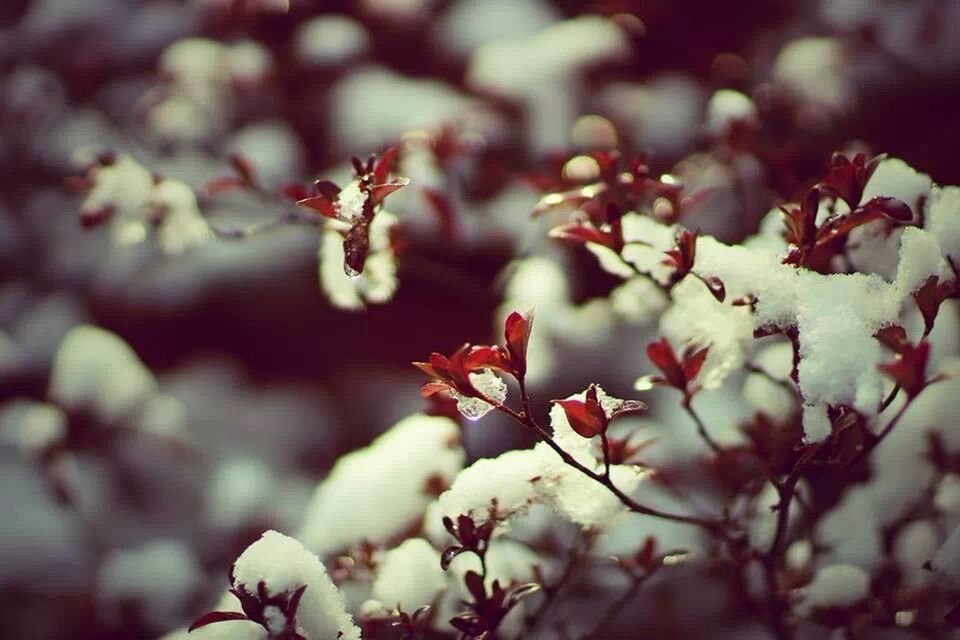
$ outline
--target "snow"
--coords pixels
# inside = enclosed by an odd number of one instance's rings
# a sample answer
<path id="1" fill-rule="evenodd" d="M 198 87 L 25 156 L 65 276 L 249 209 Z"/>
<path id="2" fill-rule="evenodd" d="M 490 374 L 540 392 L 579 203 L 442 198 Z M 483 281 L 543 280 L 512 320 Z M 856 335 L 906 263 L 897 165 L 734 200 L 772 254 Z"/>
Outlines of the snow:
<path id="1" fill-rule="evenodd" d="M 320 559 L 296 540 L 275 531 L 267 531 L 241 554 L 234 565 L 235 586 L 244 588 L 248 593 L 256 594 L 258 583 L 264 581 L 269 595 L 291 594 L 299 588 L 306 585 L 297 613 L 298 625 L 309 638 L 341 638 L 345 640 L 360 640 L 360 630 L 346 610 L 343 597 L 333 583 Z"/>
<path id="2" fill-rule="evenodd" d="M 82 211 L 95 211 L 104 207 L 112 208 L 116 215 L 135 217 L 139 216 L 149 197 L 153 188 L 153 176 L 148 170 L 128 155 L 118 155 L 112 165 L 94 168 L 92 175 L 94 185 L 81 206 Z"/>
<path id="3" fill-rule="evenodd" d="M 311 550 L 321 555 L 329 554 L 365 540 L 382 544 L 420 520 L 432 499 L 426 488 L 432 478 L 438 478 L 448 486 L 463 466 L 464 452 L 458 443 L 459 433 L 457 425 L 448 419 L 417 414 L 400 421 L 366 447 L 341 457 L 323 482 L 318 486 L 298 535 Z"/>
<path id="4" fill-rule="evenodd" d="M 870 591 L 870 576 L 861 568 L 856 566 L 839 564 L 825 567 L 817 571 L 812 582 L 804 588 L 805 606 L 817 608 L 842 607 L 853 605 L 867 597 Z"/>
<path id="5" fill-rule="evenodd" d="M 196 589 L 201 583 L 203 577 L 201 568 L 188 547 L 176 540 L 162 538 L 149 541 L 134 549 L 119 549 L 111 552 L 100 567 L 97 578 L 98 595 L 107 606 L 119 609 L 124 602 L 133 601 L 142 606 L 148 618 L 155 627 L 162 628 L 171 619 L 179 618 L 192 600 Z"/>
<path id="6" fill-rule="evenodd" d="M 523 512 L 540 499 L 534 479 L 542 475 L 543 459 L 539 450 L 516 450 L 506 452 L 494 458 L 479 459 L 458 474 L 451 487 L 438 498 L 439 514 L 455 519 L 460 515 L 469 515 L 476 521 L 481 522 L 487 519 L 489 511 L 495 503 L 498 515 L 504 520 Z"/>
<path id="7" fill-rule="evenodd" d="M 923 568 L 924 564 L 932 559 L 940 544 L 940 536 L 937 526 L 929 520 L 918 520 L 906 524 L 896 537 L 893 547 L 893 555 L 900 569 L 902 578 L 907 585 L 914 586 L 921 586 L 929 582 L 932 577 L 931 573 Z"/>
<path id="8" fill-rule="evenodd" d="M 183 182 L 165 179 L 154 187 L 149 204 L 165 212 L 163 220 L 158 229 L 157 235 L 162 250 L 168 254 L 178 254 L 207 242 L 212 238 L 212 234 L 200 211 L 196 196 L 192 188 Z"/>
<path id="9" fill-rule="evenodd" d="M 667 337 L 678 351 L 688 345 L 709 346 L 708 356 L 697 378 L 705 389 L 717 389 L 730 373 L 739 369 L 745 361 L 753 340 L 754 323 L 749 307 L 732 305 L 733 299 L 728 297 L 724 303 L 719 302 L 699 279 L 685 278 L 672 289 L 673 302 L 662 316 L 660 324 L 661 335 Z"/>
<path id="10" fill-rule="evenodd" d="M 619 500 L 604 486 L 568 465 L 547 444 L 540 442 L 533 449 L 509 451 L 495 458 L 478 460 L 460 473 L 450 488 L 439 497 L 440 514 L 453 518 L 467 514 L 479 523 L 489 519 L 490 508 L 495 504 L 499 522 L 527 512 L 530 505 L 545 503 L 566 519 L 585 527 L 603 527 L 626 509 Z M 573 431 L 562 408 L 556 405 L 550 410 L 555 442 L 579 462 L 595 472 L 602 472 L 602 465 L 595 450 L 596 446 Z M 612 465 L 611 477 L 615 485 L 625 493 L 632 494 L 640 487 L 645 476 L 641 470 L 631 465 Z M 617 401 L 598 389 L 598 396 L 608 413 Z M 583 399 L 583 392 L 570 398 Z"/>
<path id="11" fill-rule="evenodd" d="M 397 606 L 407 612 L 412 612 L 423 606 L 432 605 L 437 597 L 447 586 L 447 577 L 440 565 L 440 553 L 428 542 L 421 538 L 411 538 L 387 552 L 376 568 L 373 586 L 373 597 L 388 606 Z"/>
<path id="12" fill-rule="evenodd" d="M 829 37 L 808 37 L 795 40 L 783 47 L 774 61 L 773 76 L 775 80 L 803 100 L 821 105 L 831 110 L 842 111 L 848 106 L 852 96 L 845 74 L 844 50 L 840 41 Z"/>
<path id="13" fill-rule="evenodd" d="M 60 408 L 46 403 L 17 399 L 0 406 L 0 442 L 9 444 L 15 447 L 25 456 L 40 454 L 47 447 L 64 436 L 67 429 L 67 418 Z"/>
<path id="14" fill-rule="evenodd" d="M 337 200 L 337 206 L 338 216 L 346 222 L 352 223 L 363 217 L 364 206 L 367 200 L 367 193 L 361 187 L 359 180 L 353 180 L 340 191 Z"/>
<path id="15" fill-rule="evenodd" d="M 238 457 L 227 459 L 216 467 L 207 485 L 206 510 L 209 519 L 218 527 L 239 527 L 253 520 L 269 507 L 277 487 L 277 482 L 269 467 L 257 458 Z"/>
<path id="16" fill-rule="evenodd" d="M 259 183 L 263 186 L 270 188 L 279 186 L 294 176 L 299 176 L 303 174 L 304 157 L 305 153 L 301 140 L 288 124 L 280 120 L 264 120 L 247 125 L 231 135 L 225 146 L 228 152 L 242 157 L 250 163 Z"/>
<path id="17" fill-rule="evenodd" d="M 294 49 L 297 59 L 305 63 L 321 65 L 336 65 L 344 63 L 363 54 L 369 47 L 369 37 L 363 26 L 352 18 L 341 15 L 325 15 L 309 19 L 299 26 L 294 37 Z"/>
<path id="18" fill-rule="evenodd" d="M 727 134 L 734 123 L 755 120 L 757 116 L 757 110 L 755 105 L 749 97 L 738 91 L 729 89 L 720 89 L 712 95 L 707 104 L 705 126 L 706 131 L 715 136 Z"/>
<path id="19" fill-rule="evenodd" d="M 104 420 L 110 422 L 131 418 L 143 405 L 156 390 L 156 382 L 152 374 L 123 340 L 114 334 L 91 325 L 83 325 L 70 330 L 64 338 L 54 358 L 48 394 L 51 399 L 67 408 L 90 408 Z"/>
<path id="20" fill-rule="evenodd" d="M 467 85 L 476 90 L 514 100 L 522 104 L 526 112 L 527 137 L 534 148 L 541 151 L 566 146 L 577 115 L 572 95 L 576 93 L 576 71 L 584 66 L 625 56 L 631 49 L 625 33 L 611 20 L 598 16 L 581 16 L 554 24 L 528 37 L 493 40 L 482 45 L 470 56 L 466 77 Z"/>
<path id="21" fill-rule="evenodd" d="M 947 273 L 936 233 L 911 226 L 901 233 L 893 283 L 878 274 L 844 273 L 825 275 L 783 264 L 784 252 L 771 244 L 725 245 L 707 235 L 698 238 L 695 274 L 703 278 L 717 277 L 726 285 L 726 302 L 718 302 L 699 280 L 687 277 L 672 290 L 673 303 L 662 316 L 660 330 L 679 350 L 691 343 L 712 347 L 701 375 L 705 388 L 717 388 L 729 372 L 740 369 L 753 344 L 755 330 L 797 328 L 800 347 L 798 373 L 808 441 L 820 441 L 831 433 L 825 411 L 830 406 L 849 405 L 868 416 L 875 414 L 888 384 L 876 367 L 888 356 L 873 335 L 878 329 L 899 321 L 903 306 L 913 307 L 909 297 L 930 275 Z M 630 213 L 623 218 L 624 241 L 628 243 L 621 254 L 626 261 L 664 283 L 668 275 L 661 252 L 673 247 L 676 228 Z M 869 182 L 866 198 L 888 194 L 915 203 L 931 188 L 929 178 L 913 170 L 899 159 L 885 159 Z M 775 392 L 763 382 L 749 381 L 749 393 L 757 398 Z M 733 301 L 742 297 L 756 298 L 754 313 L 744 306 L 732 306 Z M 788 396 L 777 391 L 781 416 L 790 410 Z M 601 255 L 601 264 L 616 273 L 615 256 Z"/>
<path id="22" fill-rule="evenodd" d="M 458 122 L 466 117 L 475 102 L 449 85 L 434 80 L 416 79 L 403 76 L 381 67 L 368 66 L 355 70 L 341 80 L 333 87 L 331 97 L 333 108 L 332 122 L 328 130 L 335 133 L 338 146 L 345 149 L 370 149 L 399 139 L 408 131 L 422 129 L 428 130 L 446 123 Z"/>
<path id="23" fill-rule="evenodd" d="M 356 277 L 348 276 L 344 270 L 344 258 L 343 237 L 338 229 L 337 221 L 333 221 L 323 233 L 318 253 L 319 267 L 319 278 L 322 289 L 335 307 L 346 310 L 362 310 L 367 303 L 382 304 L 391 299 L 398 285 L 396 260 L 392 250 L 390 235 L 399 222 L 396 216 L 386 211 L 379 211 L 370 225 L 370 241 L 369 252 L 362 272 Z"/>
<path id="24" fill-rule="evenodd" d="M 511 97 L 529 96 L 534 89 L 553 83 L 582 66 L 625 55 L 629 50 L 629 44 L 623 31 L 610 20 L 599 16 L 581 16 L 552 25 L 528 38 L 496 40 L 481 46 L 470 59 L 467 75 L 467 83 L 476 88 Z"/>
<path id="25" fill-rule="evenodd" d="M 474 372 L 469 374 L 469 378 L 475 389 L 494 402 L 502 404 L 507 396 L 507 388 L 505 382 L 491 369 L 486 369 L 481 372 Z M 456 400 L 458 409 L 463 416 L 470 420 L 477 420 L 494 409 L 494 405 L 478 398 L 464 396 L 454 390 L 450 393 Z"/>
<path id="26" fill-rule="evenodd" d="M 931 178 L 927 175 L 919 172 L 899 158 L 887 158 L 880 162 L 864 189 L 861 204 L 877 196 L 895 197 L 909 205 L 913 211 L 917 212 L 920 198 L 927 195 L 933 185 Z"/>
<path id="27" fill-rule="evenodd" d="M 960 527 L 954 529 L 937 551 L 931 562 L 931 566 L 936 573 L 946 577 L 955 583 L 960 582 Z"/>
<path id="28" fill-rule="evenodd" d="M 198 143 L 220 134 L 225 130 L 232 117 L 231 94 L 237 87 L 255 85 L 271 72 L 273 64 L 270 52 L 258 42 L 247 40 L 228 44 L 205 38 L 185 38 L 172 43 L 159 58 L 158 69 L 167 82 L 158 94 L 162 98 L 151 106 L 147 116 L 148 129 L 160 138 L 183 143 Z"/>
<path id="29" fill-rule="evenodd" d="M 926 227 L 937 239 L 945 257 L 951 257 L 956 264 L 960 266 L 960 187 L 956 186 L 941 187 L 937 186 L 930 191 L 925 210 Z"/>
<path id="30" fill-rule="evenodd" d="M 543 0 L 487 0 L 483 3 L 478 3 L 473 0 L 458 0 L 445 10 L 438 25 L 436 35 L 445 47 L 463 55 L 468 55 L 485 44 L 499 40 L 516 40 L 533 37 L 537 33 L 557 22 L 561 17 L 551 5 Z"/>

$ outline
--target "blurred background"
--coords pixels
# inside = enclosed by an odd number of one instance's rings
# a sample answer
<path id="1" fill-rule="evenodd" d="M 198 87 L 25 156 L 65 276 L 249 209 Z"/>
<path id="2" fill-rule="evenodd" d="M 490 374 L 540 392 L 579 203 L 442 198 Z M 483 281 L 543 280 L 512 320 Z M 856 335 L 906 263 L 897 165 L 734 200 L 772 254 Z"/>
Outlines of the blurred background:
<path id="1" fill-rule="evenodd" d="M 7 0 L 0 5 L 0 457 L 0 637 L 94 640 L 154 638 L 197 615 L 223 586 L 230 561 L 266 527 L 293 527 L 316 484 L 339 455 L 364 444 L 404 415 L 426 408 L 411 361 L 493 337 L 506 306 L 538 303 L 542 318 L 559 299 L 576 312 L 565 323 L 551 323 L 551 362 L 536 382 L 540 398 L 564 396 L 594 379 L 623 396 L 644 365 L 642 311 L 599 305 L 616 283 L 584 252 L 559 246 L 545 237 L 554 221 L 529 217 L 543 187 L 555 184 L 558 160 L 580 151 L 616 148 L 645 155 L 652 170 L 711 190 L 688 223 L 732 242 L 754 233 L 767 210 L 794 197 L 825 169 L 833 150 L 851 147 L 898 156 L 942 184 L 960 184 L 960 3 L 948 0 L 697 1 L 693 0 L 183 0 Z M 103 228 L 85 230 L 78 215 L 84 196 L 71 181 L 104 149 L 128 155 L 158 174 L 197 189 L 204 215 L 225 225 L 255 223 L 275 215 L 276 204 L 242 194 L 205 198 L 202 186 L 230 172 L 229 156 L 242 153 L 268 189 L 289 180 L 350 179 L 349 156 L 378 152 L 400 144 L 399 172 L 413 182 L 388 203 L 402 224 L 398 289 L 392 301 L 354 312 L 333 307 L 318 285 L 316 232 L 293 226 L 242 240 L 220 240 L 172 257 L 149 241 L 117 244 Z M 137 430 L 103 431 L 92 416 L 68 413 L 62 446 L 38 456 L 23 438 L 26 426 L 49 418 L 37 406 L 49 399 L 53 358 L 70 328 L 94 323 L 122 338 L 156 377 L 159 417 Z M 463 430 L 471 459 L 526 444 L 522 433 L 493 417 Z M 89 376 L 124 376 L 123 367 L 106 357 L 91 360 Z M 515 258 L 541 257 L 553 267 L 517 276 Z M 747 99 L 734 118 L 716 94 L 732 88 Z M 147 566 L 169 569 L 146 584 L 138 578 Z M 749 137 L 730 122 L 748 121 Z"/>

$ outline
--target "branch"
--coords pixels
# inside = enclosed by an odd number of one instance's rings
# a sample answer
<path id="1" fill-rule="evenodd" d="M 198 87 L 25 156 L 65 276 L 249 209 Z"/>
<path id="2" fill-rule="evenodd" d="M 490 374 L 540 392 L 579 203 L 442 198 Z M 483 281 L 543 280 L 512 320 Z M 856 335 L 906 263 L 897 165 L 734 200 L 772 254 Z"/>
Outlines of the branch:
<path id="1" fill-rule="evenodd" d="M 704 423 L 696 411 L 692 408 L 691 399 L 686 396 L 682 403 L 682 407 L 695 423 L 700 436 L 714 453 L 719 455 L 721 448 L 718 444 L 709 434 Z"/>
<path id="2" fill-rule="evenodd" d="M 530 410 L 530 402 L 525 386 L 521 383 L 522 404 L 525 408 L 523 412 L 519 412 L 482 394 L 478 394 L 479 398 L 513 419 L 533 432 L 539 439 L 556 452 L 567 465 L 572 467 L 584 475 L 603 485 L 620 500 L 627 509 L 635 513 L 698 526 L 720 535 L 725 535 L 729 521 L 696 516 L 670 513 L 640 504 L 617 487 L 607 475 L 597 473 L 582 464 L 556 442 L 550 433 L 537 423 Z"/>

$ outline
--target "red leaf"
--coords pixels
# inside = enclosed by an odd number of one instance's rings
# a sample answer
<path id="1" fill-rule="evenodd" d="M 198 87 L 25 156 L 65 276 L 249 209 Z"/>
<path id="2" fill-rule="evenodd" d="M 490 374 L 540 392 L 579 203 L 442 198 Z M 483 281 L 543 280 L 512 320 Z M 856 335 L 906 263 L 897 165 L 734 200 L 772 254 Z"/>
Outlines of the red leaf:
<path id="1" fill-rule="evenodd" d="M 904 347 L 908 345 L 906 331 L 902 326 L 896 325 L 890 325 L 883 328 L 876 333 L 874 337 L 894 352 L 899 353 L 903 352 Z"/>
<path id="2" fill-rule="evenodd" d="M 244 189 L 249 186 L 247 182 L 236 176 L 222 176 L 211 181 L 203 188 L 203 192 L 208 195 L 213 195 L 238 189 Z"/>
<path id="3" fill-rule="evenodd" d="M 578 224 L 576 223 L 568 223 L 555 228 L 549 232 L 549 236 L 556 239 L 572 241 L 583 243 L 594 243 L 613 248 L 615 245 L 615 237 L 609 232 L 598 229 L 589 223 Z"/>
<path id="4" fill-rule="evenodd" d="M 378 185 L 386 183 L 398 155 L 398 147 L 391 147 L 384 152 L 376 164 L 374 171 L 373 180 L 374 184 Z"/>
<path id="5" fill-rule="evenodd" d="M 297 201 L 298 205 L 310 208 L 320 213 L 326 217 L 336 219 L 337 217 L 337 208 L 330 199 L 323 195 L 319 195 L 303 199 Z"/>
<path id="6" fill-rule="evenodd" d="M 486 598 L 485 587 L 483 577 L 475 571 L 469 570 L 464 577 L 464 583 L 476 602 L 483 602 Z"/>
<path id="7" fill-rule="evenodd" d="M 218 611 L 205 614 L 191 624 L 188 629 L 188 633 L 213 623 L 238 620 L 250 620 L 245 614 L 240 612 L 221 612 Z"/>
<path id="8" fill-rule="evenodd" d="M 468 372 L 473 372 L 488 368 L 493 368 L 507 372 L 511 372 L 510 361 L 508 356 L 500 346 L 491 346 L 479 345 L 471 348 L 467 357 L 465 367 Z"/>
<path id="9" fill-rule="evenodd" d="M 572 429 L 579 435 L 585 438 L 591 438 L 597 435 L 603 431 L 606 425 L 606 419 L 602 418 L 589 408 L 587 403 L 579 400 L 571 399 L 565 400 L 553 400 L 552 402 L 561 406 L 565 413 L 568 421 Z"/>
<path id="10" fill-rule="evenodd" d="M 457 224 L 455 211 L 447 195 L 440 190 L 430 187 L 423 187 L 422 191 L 438 220 L 443 236 L 449 240 L 455 239 L 457 235 Z"/>
<path id="11" fill-rule="evenodd" d="M 915 397 L 924 389 L 927 383 L 926 376 L 926 368 L 929 357 L 930 344 L 924 340 L 915 347 L 908 344 L 903 347 L 899 356 L 892 362 L 878 365 L 878 369 L 901 386 L 910 398 Z"/>
<path id="12" fill-rule="evenodd" d="M 420 391 L 422 397 L 428 398 L 438 393 L 447 392 L 451 390 L 451 387 L 447 384 L 443 382 L 431 382 L 423 385 Z"/>
<path id="13" fill-rule="evenodd" d="M 306 186 L 298 182 L 291 181 L 283 184 L 279 190 L 280 195 L 295 201 L 298 201 L 306 199 L 310 197 L 310 193 Z"/>
<path id="14" fill-rule="evenodd" d="M 332 202 L 336 202 L 341 190 L 337 184 L 329 180 L 317 180 L 313 183 L 317 194 L 325 197 Z"/>
<path id="15" fill-rule="evenodd" d="M 362 273 L 369 253 L 369 224 L 365 219 L 361 219 L 348 231 L 343 243 L 344 253 L 344 272 L 351 277 L 355 277 Z"/>
<path id="16" fill-rule="evenodd" d="M 511 363 L 516 373 L 521 376 L 525 375 L 526 367 L 527 348 L 533 325 L 533 313 L 532 309 L 523 314 L 514 311 L 507 317 L 504 327 L 505 344 L 510 355 Z"/>
<path id="17" fill-rule="evenodd" d="M 705 347 L 695 351 L 691 349 L 685 351 L 683 359 L 683 370 L 687 383 L 695 379 L 701 369 L 709 351 L 709 347 Z"/>
<path id="18" fill-rule="evenodd" d="M 951 282 L 939 283 L 938 275 L 931 275 L 913 295 L 915 301 L 922 315 L 925 325 L 925 335 L 929 335 L 932 330 L 941 305 L 951 294 Z"/>
<path id="19" fill-rule="evenodd" d="M 726 295 L 725 286 L 723 282 L 717 277 L 713 276 L 702 280 L 710 292 L 715 298 L 719 302 L 723 303 Z"/>
<path id="20" fill-rule="evenodd" d="M 687 379 L 672 347 L 666 337 L 660 340 L 649 344 L 647 348 L 647 356 L 656 367 L 662 372 L 667 383 L 681 390 L 685 390 Z"/>
<path id="21" fill-rule="evenodd" d="M 870 214 L 874 214 L 879 213 L 899 222 L 909 222 L 913 220 L 913 213 L 910 207 L 905 203 L 897 198 L 889 197 L 874 197 L 859 208 Z"/>
<path id="22" fill-rule="evenodd" d="M 390 183 L 376 184 L 370 188 L 370 201 L 373 207 L 379 204 L 388 196 L 394 192 L 408 185 L 410 181 L 406 178 L 402 178 Z"/>

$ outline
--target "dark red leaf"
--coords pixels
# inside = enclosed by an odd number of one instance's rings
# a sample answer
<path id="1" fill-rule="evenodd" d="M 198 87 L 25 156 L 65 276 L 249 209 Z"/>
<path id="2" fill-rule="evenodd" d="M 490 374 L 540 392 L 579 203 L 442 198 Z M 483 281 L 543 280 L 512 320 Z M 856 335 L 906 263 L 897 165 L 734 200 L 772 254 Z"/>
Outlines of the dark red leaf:
<path id="1" fill-rule="evenodd" d="M 717 277 L 713 276 L 702 280 L 712 295 L 714 296 L 717 301 L 723 303 L 726 295 L 725 286 L 723 282 Z"/>
<path id="2" fill-rule="evenodd" d="M 470 570 L 464 575 L 464 583 L 471 594 L 477 602 L 483 602 L 486 598 L 486 592 L 483 577 L 477 572 Z"/>
<path id="3" fill-rule="evenodd" d="M 298 201 L 306 199 L 311 196 L 310 192 L 304 184 L 295 181 L 291 181 L 283 184 L 278 191 L 283 196 L 294 201 Z"/>
<path id="4" fill-rule="evenodd" d="M 374 184 L 378 185 L 386 183 L 398 155 L 398 147 L 390 147 L 381 156 L 375 167 L 374 171 L 373 180 Z"/>
<path id="5" fill-rule="evenodd" d="M 950 282 L 940 283 L 938 275 L 931 275 L 913 295 L 915 301 L 922 315 L 925 325 L 925 335 L 929 335 L 932 330 L 941 305 L 951 294 L 951 286 Z"/>
<path id="6" fill-rule="evenodd" d="M 709 346 L 698 350 L 689 349 L 685 352 L 683 362 L 683 369 L 686 380 L 688 383 L 696 378 L 709 352 Z"/>
<path id="7" fill-rule="evenodd" d="M 905 203 L 897 198 L 889 197 L 874 197 L 859 208 L 871 214 L 879 213 L 899 222 L 909 222 L 913 220 L 913 213 L 910 207 Z"/>
<path id="8" fill-rule="evenodd" d="M 313 183 L 317 194 L 325 197 L 332 202 L 336 202 L 341 190 L 341 188 L 335 183 L 329 180 L 317 180 Z"/>
<path id="9" fill-rule="evenodd" d="M 875 334 L 875 338 L 894 352 L 901 354 L 905 346 L 908 346 L 906 331 L 902 326 L 896 325 L 890 325 L 881 329 Z"/>
<path id="10" fill-rule="evenodd" d="M 221 612 L 218 611 L 205 614 L 192 623 L 188 629 L 188 633 L 213 623 L 238 620 L 250 620 L 245 614 L 240 612 Z"/>
<path id="11" fill-rule="evenodd" d="M 666 337 L 660 340 L 649 344 L 647 348 L 647 356 L 651 361 L 663 374 L 664 378 L 670 385 L 685 391 L 687 379 L 672 347 Z"/>
<path id="12" fill-rule="evenodd" d="M 308 585 L 304 584 L 296 590 L 290 598 L 287 606 L 286 613 L 289 618 L 293 619 L 296 615 L 302 597 Z"/>
<path id="13" fill-rule="evenodd" d="M 422 191 L 438 220 L 440 225 L 441 232 L 446 239 L 451 240 L 456 239 L 457 235 L 457 221 L 455 212 L 453 206 L 445 193 L 441 190 L 430 187 L 423 187 Z"/>
<path id="14" fill-rule="evenodd" d="M 214 179 L 205 185 L 203 192 L 208 195 L 214 195 L 234 190 L 247 188 L 250 185 L 242 179 L 236 176 L 225 176 Z"/>
<path id="15" fill-rule="evenodd" d="M 616 240 L 612 233 L 597 228 L 589 223 L 577 224 L 579 223 L 568 223 L 555 228 L 549 232 L 549 237 L 557 239 L 571 241 L 582 243 L 594 243 L 613 248 L 616 244 Z"/>
<path id="16" fill-rule="evenodd" d="M 238 153 L 234 153 L 229 156 L 229 161 L 237 175 L 246 185 L 252 186 L 256 186 L 256 175 L 255 170 L 247 158 Z"/>
<path id="17" fill-rule="evenodd" d="M 361 219 L 348 231 L 343 243 L 344 253 L 344 272 L 352 278 L 362 273 L 364 268 L 369 251 L 369 225 L 365 220 Z"/>
<path id="18" fill-rule="evenodd" d="M 370 188 L 370 202 L 372 206 L 376 206 L 384 201 L 386 197 L 409 184 L 409 179 L 402 178 L 390 183 L 376 184 Z"/>
<path id="19" fill-rule="evenodd" d="M 324 195 L 319 195 L 303 199 L 297 201 L 298 205 L 310 208 L 329 218 L 336 219 L 338 212 L 334 202 Z"/>
<path id="20" fill-rule="evenodd" d="M 930 344 L 924 341 L 915 346 L 907 344 L 903 347 L 899 356 L 892 362 L 878 365 L 878 369 L 901 386 L 910 398 L 914 397 L 920 393 L 927 384 L 926 375 L 926 368 L 929 357 Z"/>
<path id="21" fill-rule="evenodd" d="M 441 568 L 445 571 L 447 571 L 454 558 L 468 550 L 461 546 L 452 546 L 445 548 L 441 555 Z"/>

